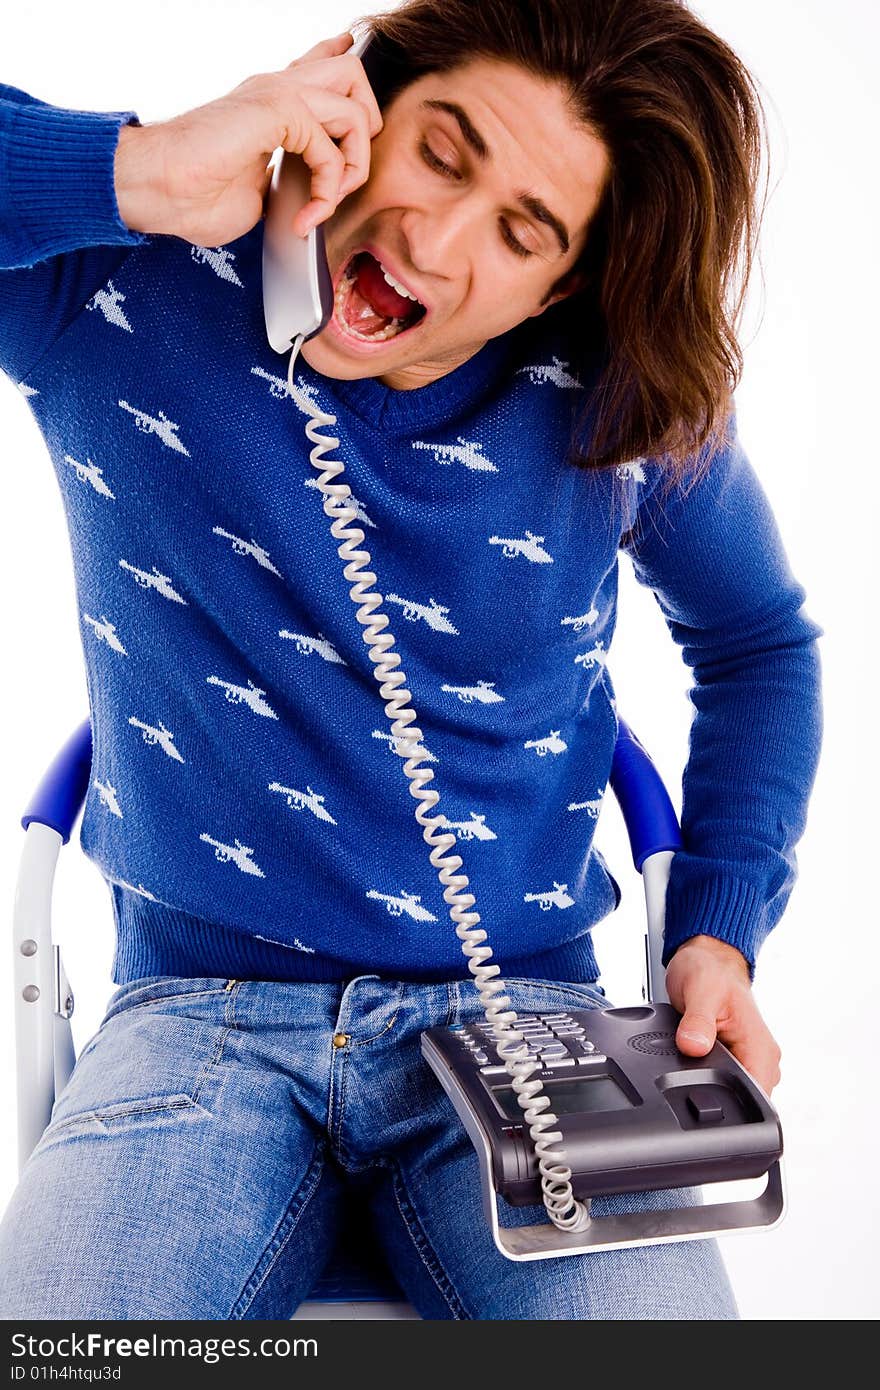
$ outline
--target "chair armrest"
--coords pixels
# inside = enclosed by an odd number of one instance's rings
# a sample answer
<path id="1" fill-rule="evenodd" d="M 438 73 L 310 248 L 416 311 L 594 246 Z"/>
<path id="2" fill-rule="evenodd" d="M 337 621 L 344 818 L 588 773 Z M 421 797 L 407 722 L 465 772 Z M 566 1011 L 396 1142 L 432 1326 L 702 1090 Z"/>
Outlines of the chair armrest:
<path id="1" fill-rule="evenodd" d="M 92 742 L 90 720 L 86 719 L 76 730 L 56 756 L 30 800 L 21 821 L 22 826 L 25 830 L 31 822 L 36 821 L 52 828 L 62 836 L 62 843 L 67 845 L 74 824 L 85 800 L 91 774 Z"/>

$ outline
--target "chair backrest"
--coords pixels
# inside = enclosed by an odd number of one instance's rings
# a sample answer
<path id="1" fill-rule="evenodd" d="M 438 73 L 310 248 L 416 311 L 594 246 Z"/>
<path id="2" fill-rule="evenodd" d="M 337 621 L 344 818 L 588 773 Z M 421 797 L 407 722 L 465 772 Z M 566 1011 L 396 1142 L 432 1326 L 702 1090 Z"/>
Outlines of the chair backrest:
<path id="1" fill-rule="evenodd" d="M 91 775 L 92 728 L 88 719 L 79 726 L 50 763 L 20 820 L 27 833 L 21 858 L 14 910 L 15 1005 L 19 1170 L 24 1165 L 49 1122 L 53 1103 L 66 1085 L 76 1062 L 70 1019 L 75 1004 L 58 947 L 52 940 L 51 911 L 55 866 L 62 845 L 67 844 L 85 801 Z M 642 875 L 646 904 L 645 998 L 666 1000 L 661 959 L 665 894 L 672 857 L 681 844 L 679 825 L 671 800 L 653 762 L 629 727 L 621 719 L 609 780 L 624 817 L 635 868 Z M 416 1317 L 354 1214 L 346 1226 L 347 1236 L 296 1317 L 314 1316 L 317 1306 L 326 1303 L 348 1308 L 354 1317 L 360 1304 L 379 1305 L 389 1317 Z"/>

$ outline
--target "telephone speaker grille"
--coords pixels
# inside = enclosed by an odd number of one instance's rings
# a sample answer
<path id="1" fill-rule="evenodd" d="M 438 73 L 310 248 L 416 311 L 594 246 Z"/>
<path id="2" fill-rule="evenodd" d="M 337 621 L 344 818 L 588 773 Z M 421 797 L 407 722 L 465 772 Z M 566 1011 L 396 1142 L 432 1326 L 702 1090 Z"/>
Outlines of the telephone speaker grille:
<path id="1" fill-rule="evenodd" d="M 638 1052 L 656 1055 L 675 1055 L 678 1050 L 674 1041 L 674 1033 L 666 1031 L 656 1031 L 637 1034 L 628 1039 L 628 1045 Z"/>

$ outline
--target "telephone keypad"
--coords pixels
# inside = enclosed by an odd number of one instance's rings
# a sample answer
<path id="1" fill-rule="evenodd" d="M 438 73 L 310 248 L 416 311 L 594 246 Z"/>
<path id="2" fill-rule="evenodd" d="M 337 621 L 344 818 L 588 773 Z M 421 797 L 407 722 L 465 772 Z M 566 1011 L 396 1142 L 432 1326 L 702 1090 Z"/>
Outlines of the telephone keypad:
<path id="1" fill-rule="evenodd" d="M 607 1060 L 587 1037 L 584 1025 L 563 1012 L 517 1016 L 516 1027 L 522 1033 L 529 1059 L 538 1062 L 542 1071 Z M 507 1069 L 498 1054 L 492 1025 L 484 1019 L 467 1025 L 459 1025 L 454 1028 L 465 1050 L 469 1052 L 483 1075 L 503 1074 Z"/>

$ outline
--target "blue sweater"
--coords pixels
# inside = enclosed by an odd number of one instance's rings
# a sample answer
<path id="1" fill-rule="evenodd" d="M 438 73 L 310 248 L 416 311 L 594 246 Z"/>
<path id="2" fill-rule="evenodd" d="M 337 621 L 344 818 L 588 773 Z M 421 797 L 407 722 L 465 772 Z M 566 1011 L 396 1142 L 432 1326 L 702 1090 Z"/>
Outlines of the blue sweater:
<path id="1" fill-rule="evenodd" d="M 409 392 L 373 380 L 335 381 L 297 363 L 295 401 L 285 392 L 286 363 L 266 343 L 261 304 L 262 222 L 229 246 L 199 249 L 180 238 L 137 234 L 121 223 L 112 180 L 118 129 L 136 115 L 62 110 L 0 85 L 0 365 L 25 395 L 53 462 L 69 526 L 93 732 L 92 775 L 80 830 L 81 845 L 109 884 L 117 931 L 114 982 L 157 974 L 336 980 L 371 971 L 415 981 L 467 976 L 466 963 L 421 831 L 329 525 L 304 429 L 312 406 L 334 415 L 346 470 L 438 791 L 502 975 L 564 980 L 596 979 L 590 928 L 616 908 L 620 893 L 592 839 L 608 780 L 618 725 L 607 659 L 615 624 L 619 550 L 627 550 L 639 581 L 651 589 L 692 673 L 694 715 L 682 791 L 683 850 L 675 856 L 667 893 L 666 958 L 689 936 L 706 932 L 736 946 L 750 963 L 789 900 L 821 739 L 819 627 L 806 615 L 767 500 L 735 432 L 702 483 L 661 496 L 661 467 L 649 459 L 595 473 L 565 462 L 588 380 L 573 375 L 563 320 L 553 309 L 494 340 L 448 376 Z"/>

